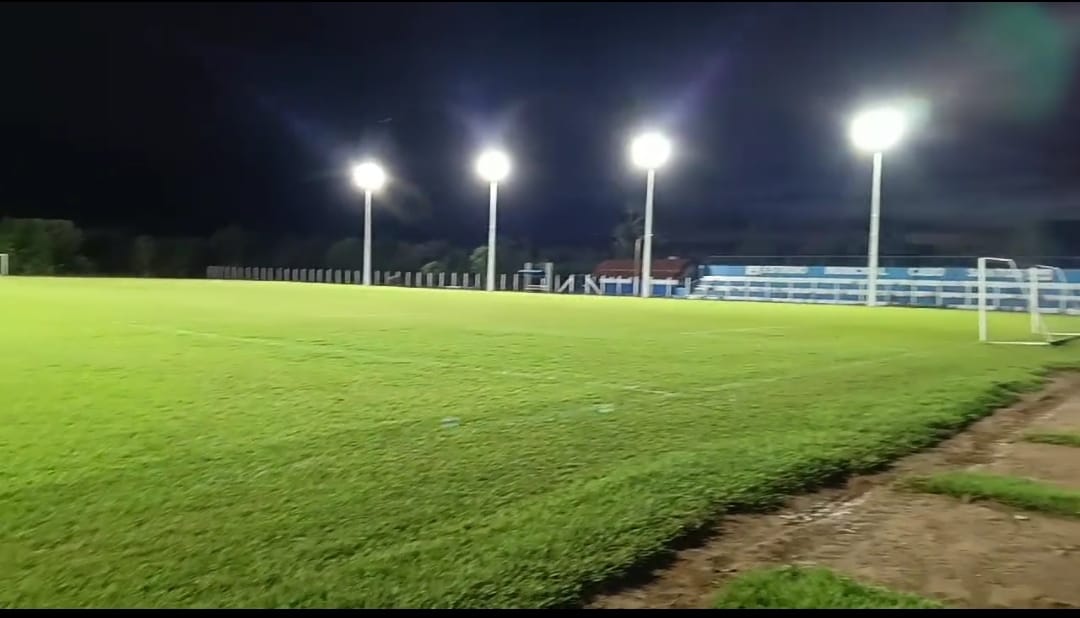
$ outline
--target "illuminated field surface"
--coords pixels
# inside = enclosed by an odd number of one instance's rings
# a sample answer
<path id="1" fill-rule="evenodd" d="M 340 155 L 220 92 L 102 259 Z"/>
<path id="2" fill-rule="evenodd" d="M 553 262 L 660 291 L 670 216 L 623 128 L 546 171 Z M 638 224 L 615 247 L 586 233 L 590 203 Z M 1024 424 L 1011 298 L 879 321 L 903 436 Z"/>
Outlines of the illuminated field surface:
<path id="1" fill-rule="evenodd" d="M 685 531 L 727 509 L 760 507 L 842 472 L 866 468 L 920 447 L 1030 386 L 1047 367 L 1080 364 L 1080 346 L 979 346 L 972 312 L 442 291 L 286 283 L 4 278 L 0 282 L 0 511 L 0 606 L 547 606 L 574 603 L 594 584 L 616 577 Z M 1027 316 L 1006 316 L 1022 328 Z"/>

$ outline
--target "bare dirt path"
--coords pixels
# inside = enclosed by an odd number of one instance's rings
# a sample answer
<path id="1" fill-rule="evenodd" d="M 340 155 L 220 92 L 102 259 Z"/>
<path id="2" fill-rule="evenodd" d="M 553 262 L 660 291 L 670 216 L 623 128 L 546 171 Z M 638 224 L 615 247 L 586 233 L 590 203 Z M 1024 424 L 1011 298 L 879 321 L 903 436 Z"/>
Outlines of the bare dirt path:
<path id="1" fill-rule="evenodd" d="M 1021 442 L 1025 431 L 1080 431 L 1080 372 L 1055 376 L 1042 391 L 1026 396 L 931 450 L 904 459 L 884 473 L 851 478 L 844 487 L 793 498 L 784 509 L 772 514 L 731 516 L 723 519 L 702 545 L 679 551 L 670 565 L 654 572 L 648 582 L 594 598 L 589 608 L 704 608 L 725 580 L 749 568 L 787 564 L 812 564 L 828 567 L 865 581 L 937 599 L 957 607 L 1080 607 L 1080 521 L 1036 514 L 985 503 L 967 503 L 948 497 L 912 493 L 894 486 L 901 476 L 967 469 L 1022 476 L 1080 489 L 1080 448 Z"/>

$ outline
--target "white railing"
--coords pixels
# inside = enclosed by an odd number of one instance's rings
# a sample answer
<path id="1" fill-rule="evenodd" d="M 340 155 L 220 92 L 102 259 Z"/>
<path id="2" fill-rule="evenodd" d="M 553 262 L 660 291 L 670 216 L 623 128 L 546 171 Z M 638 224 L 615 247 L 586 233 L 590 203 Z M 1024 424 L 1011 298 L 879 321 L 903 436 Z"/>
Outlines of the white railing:
<path id="1" fill-rule="evenodd" d="M 866 304 L 866 278 L 736 276 L 732 275 L 709 275 L 701 278 L 689 298 L 722 300 L 841 304 Z M 976 309 L 978 304 L 978 281 L 958 281 L 915 279 L 882 280 L 878 279 L 878 303 L 890 305 Z M 986 299 L 992 309 L 1023 311 L 1027 306 L 1028 284 L 1015 281 L 988 281 Z M 1040 310 L 1044 312 L 1063 312 L 1080 301 L 1080 283 L 1053 282 L 1039 282 Z"/>
<path id="2" fill-rule="evenodd" d="M 496 289 L 502 291 L 525 291 L 550 290 L 556 293 L 629 296 L 640 294 L 640 279 L 636 277 L 595 277 L 591 275 L 555 275 L 550 285 L 528 284 L 526 278 L 518 274 L 498 274 Z M 207 279 L 273 281 L 344 284 L 360 284 L 363 279 L 359 270 L 209 266 L 206 272 Z M 373 271 L 372 278 L 373 285 L 459 289 L 485 289 L 484 276 L 480 274 L 447 272 L 431 273 L 392 271 Z M 692 283 L 690 278 L 682 279 L 652 279 L 653 297 L 672 297 L 685 295 Z"/>
<path id="3" fill-rule="evenodd" d="M 640 277 L 600 277 L 595 279 L 602 295 L 640 295 Z M 680 288 L 684 290 L 689 290 L 692 283 L 690 278 L 681 280 L 672 278 L 653 278 L 651 282 L 653 288 L 651 296 L 656 297 L 671 297 L 678 296 Z"/>

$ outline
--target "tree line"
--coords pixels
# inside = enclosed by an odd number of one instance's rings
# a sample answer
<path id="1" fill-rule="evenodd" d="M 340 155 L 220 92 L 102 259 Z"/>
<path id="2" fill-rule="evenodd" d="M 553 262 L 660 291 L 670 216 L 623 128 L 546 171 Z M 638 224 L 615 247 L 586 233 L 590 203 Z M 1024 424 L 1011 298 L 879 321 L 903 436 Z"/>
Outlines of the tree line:
<path id="1" fill-rule="evenodd" d="M 363 241 L 358 237 L 332 238 L 317 236 L 268 236 L 233 224 L 219 229 L 209 236 L 160 237 L 114 229 L 81 228 L 70 220 L 0 218 L 0 253 L 12 254 L 9 266 L 12 274 L 41 275 L 89 275 L 163 277 L 202 277 L 208 265 L 304 268 L 362 269 Z M 731 263 L 741 263 L 740 255 L 754 263 L 769 261 L 784 263 L 787 258 L 766 256 L 800 256 L 811 262 L 823 255 L 833 261 L 847 255 L 856 263 L 866 255 L 865 221 L 858 219 L 830 221 L 778 219 L 770 221 L 732 221 L 718 229 L 654 236 L 653 254 L 657 260 L 673 254 L 702 262 L 722 253 Z M 1080 220 L 1036 221 L 989 227 L 943 225 L 941 221 L 891 220 L 882 233 L 883 254 L 928 264 L 937 256 L 968 256 L 1002 254 L 1013 256 L 1056 256 L 1080 254 Z M 514 273 L 527 262 L 554 262 L 556 272 L 563 275 L 590 272 L 605 258 L 633 258 L 640 250 L 643 218 L 640 210 L 628 209 L 612 230 L 607 247 L 538 246 L 525 239 L 500 237 L 497 242 L 497 272 Z M 459 246 L 444 240 L 411 242 L 379 236 L 373 241 L 373 268 L 380 271 L 485 273 L 487 246 Z"/>
<path id="2" fill-rule="evenodd" d="M 82 229 L 70 220 L 14 218 L 0 219 L 0 253 L 10 254 L 10 273 L 24 275 L 87 275 L 158 277 L 202 277 L 209 265 L 305 268 L 360 269 L 363 264 L 363 240 L 357 237 L 329 238 L 315 236 L 268 238 L 236 225 L 222 228 L 207 237 L 164 237 L 130 233 L 114 229 Z M 486 272 L 487 246 L 463 247 L 444 241 L 413 242 L 378 239 L 372 245 L 374 269 L 386 271 L 431 272 Z M 560 272 L 571 273 L 590 272 L 598 262 L 608 257 L 608 251 L 584 248 L 536 247 L 513 238 L 499 238 L 497 246 L 497 268 L 499 272 L 514 272 L 530 261 L 554 261 Z"/>

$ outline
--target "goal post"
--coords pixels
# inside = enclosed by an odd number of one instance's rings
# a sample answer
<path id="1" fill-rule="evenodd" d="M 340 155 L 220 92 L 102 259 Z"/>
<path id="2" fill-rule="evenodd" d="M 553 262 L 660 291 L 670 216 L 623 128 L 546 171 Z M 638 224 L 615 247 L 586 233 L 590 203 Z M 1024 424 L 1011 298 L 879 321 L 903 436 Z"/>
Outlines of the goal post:
<path id="1" fill-rule="evenodd" d="M 1041 326 L 1050 340 L 1056 342 L 1080 337 L 1080 285 L 1070 283 L 1064 270 L 1059 267 L 1039 264 L 1033 267 L 1033 285 L 1036 290 L 1035 308 L 1038 313 Z M 1037 270 L 1039 276 L 1034 276 Z"/>
<path id="2" fill-rule="evenodd" d="M 0 276 L 5 276 L 9 274 L 9 254 L 5 253 L 0 253 Z"/>
<path id="3" fill-rule="evenodd" d="M 1066 279 L 1061 269 L 1042 265 L 1021 269 L 1014 260 L 1008 258 L 980 257 L 977 264 L 977 301 L 979 341 L 985 343 L 1019 345 L 1052 345 L 1080 336 L 1080 297 L 1075 297 L 1074 288 Z M 1049 301 L 1058 302 L 1056 306 Z"/>

